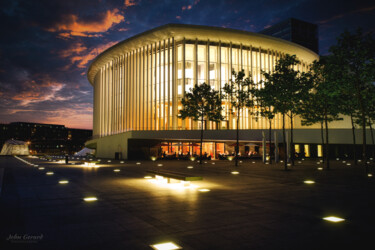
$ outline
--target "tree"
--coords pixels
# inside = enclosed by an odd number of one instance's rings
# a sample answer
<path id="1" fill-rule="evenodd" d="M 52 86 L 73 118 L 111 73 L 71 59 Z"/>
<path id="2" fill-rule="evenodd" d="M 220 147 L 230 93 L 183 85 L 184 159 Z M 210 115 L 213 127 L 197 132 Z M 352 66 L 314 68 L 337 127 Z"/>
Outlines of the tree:
<path id="1" fill-rule="evenodd" d="M 341 93 L 339 88 L 337 86 L 335 81 L 331 81 L 329 77 L 329 62 L 330 57 L 321 57 L 320 61 L 314 61 L 312 65 L 310 66 L 311 70 L 309 74 L 313 89 L 309 93 L 300 103 L 298 112 L 302 119 L 302 125 L 310 125 L 316 123 L 321 123 L 321 133 L 323 129 L 323 122 L 325 125 L 326 140 L 324 144 L 323 134 L 321 134 L 324 151 L 323 156 L 325 158 L 324 162 L 326 166 L 326 170 L 330 168 L 329 153 L 329 136 L 328 123 L 337 120 L 343 120 L 339 117 L 340 111 L 340 104 L 339 102 Z"/>
<path id="2" fill-rule="evenodd" d="M 256 100 L 255 102 L 257 107 L 255 113 L 257 115 L 259 115 L 268 119 L 269 125 L 269 163 L 272 164 L 272 121 L 275 115 L 273 106 L 272 105 L 272 98 L 268 97 L 273 94 L 268 92 L 270 88 L 262 88 L 258 89 L 254 88 L 252 92 Z"/>
<path id="3" fill-rule="evenodd" d="M 302 73 L 294 69 L 299 62 L 295 55 L 288 55 L 288 54 L 277 61 L 274 71 L 270 73 L 263 73 L 265 79 L 264 82 L 264 92 L 268 95 L 265 97 L 273 108 L 273 113 L 279 113 L 282 115 L 283 133 L 283 144 L 285 152 L 284 167 L 287 171 L 287 161 L 285 131 L 285 116 L 290 117 L 291 135 L 291 151 L 292 165 L 293 163 L 294 152 L 293 137 L 293 119 L 297 114 L 297 108 L 301 101 L 307 94 L 309 89 L 306 73 Z"/>
<path id="4" fill-rule="evenodd" d="M 229 84 L 227 82 L 223 88 L 223 91 L 227 100 L 229 101 L 230 105 L 230 112 L 236 116 L 236 143 L 235 150 L 236 154 L 235 159 L 235 166 L 238 166 L 239 142 L 239 120 L 240 114 L 244 107 L 246 106 L 250 107 L 252 105 L 251 98 L 251 87 L 253 84 L 251 77 L 245 77 L 244 69 L 237 73 L 234 70 L 232 73 L 234 80 L 231 80 Z"/>
<path id="5" fill-rule="evenodd" d="M 346 31 L 339 36 L 336 45 L 332 46 L 329 50 L 332 54 L 333 58 L 332 69 L 331 73 L 338 77 L 337 79 L 343 79 L 343 83 L 342 85 L 353 98 L 356 101 L 358 109 L 357 116 L 360 118 L 362 130 L 362 160 L 366 168 L 366 172 L 368 171 L 366 151 L 366 120 L 367 108 L 365 100 L 365 95 L 371 85 L 375 79 L 375 41 L 372 34 L 363 34 L 359 28 L 356 32 L 352 33 Z"/>
<path id="6" fill-rule="evenodd" d="M 181 100 L 182 108 L 179 112 L 179 117 L 182 119 L 190 118 L 196 121 L 201 121 L 201 127 L 200 150 L 200 164 L 202 164 L 202 153 L 203 139 L 204 121 L 205 117 L 208 121 L 218 122 L 224 120 L 222 113 L 222 97 L 219 92 L 212 89 L 210 85 L 203 82 L 201 85 L 196 84 L 193 89 L 190 89 L 190 92 L 185 92 L 185 97 Z"/>

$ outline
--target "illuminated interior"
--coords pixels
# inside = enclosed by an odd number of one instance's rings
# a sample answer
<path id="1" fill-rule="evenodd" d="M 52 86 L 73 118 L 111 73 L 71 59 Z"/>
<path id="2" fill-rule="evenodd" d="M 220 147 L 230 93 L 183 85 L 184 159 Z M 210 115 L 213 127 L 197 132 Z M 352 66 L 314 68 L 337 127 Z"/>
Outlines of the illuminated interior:
<path id="1" fill-rule="evenodd" d="M 318 57 L 315 53 L 281 40 L 249 32 L 242 32 L 223 29 L 214 30 L 203 26 L 179 25 L 174 25 L 160 28 L 124 41 L 98 56 L 89 69 L 88 76 L 94 87 L 94 136 L 101 137 L 136 130 L 191 130 L 200 129 L 202 124 L 189 119 L 183 120 L 177 117 L 178 110 L 182 108 L 181 100 L 184 96 L 184 91 L 188 91 L 196 83 L 208 82 L 214 90 L 219 90 L 231 80 L 231 70 L 237 71 L 244 69 L 246 76 L 251 75 L 256 83 L 262 80 L 261 71 L 269 72 L 273 69 L 277 60 L 287 53 L 297 54 L 301 62 L 297 67 L 300 71 L 306 71 L 309 63 Z M 254 119 L 245 108 L 240 116 L 239 129 L 263 129 L 267 127 L 267 122 L 264 118 Z M 235 116 L 230 114 L 228 104 L 224 100 L 223 104 L 226 120 L 219 124 L 208 122 L 202 125 L 207 129 L 235 129 Z M 277 115 L 273 121 L 273 128 L 280 129 L 282 121 L 281 116 Z"/>

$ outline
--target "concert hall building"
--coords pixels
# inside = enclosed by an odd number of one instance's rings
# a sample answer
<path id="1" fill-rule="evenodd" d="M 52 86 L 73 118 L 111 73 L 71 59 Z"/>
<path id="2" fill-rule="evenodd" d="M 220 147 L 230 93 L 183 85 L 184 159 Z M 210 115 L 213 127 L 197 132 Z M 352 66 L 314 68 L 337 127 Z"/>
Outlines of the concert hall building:
<path id="1" fill-rule="evenodd" d="M 262 79 L 261 71 L 271 72 L 279 58 L 286 54 L 296 55 L 301 63 L 296 67 L 301 71 L 308 71 L 308 65 L 319 58 L 318 54 L 298 44 L 278 38 L 262 34 L 225 28 L 176 24 L 169 24 L 142 33 L 118 43 L 97 56 L 88 69 L 88 79 L 94 89 L 93 138 L 85 145 L 96 150 L 97 157 L 108 158 L 136 159 L 165 154 L 198 154 L 199 150 L 200 128 L 202 124 L 188 119 L 183 120 L 178 117 L 178 111 L 182 108 L 181 103 L 185 91 L 189 91 L 196 83 L 208 83 L 216 90 L 220 90 L 230 79 L 232 70 L 238 71 L 243 69 L 247 75 L 251 74 L 256 82 Z M 234 152 L 236 122 L 229 112 L 229 104 L 223 102 L 226 120 L 218 124 L 206 121 L 205 126 L 203 151 L 215 158 L 220 154 Z M 242 154 L 252 151 L 262 154 L 263 130 L 268 141 L 268 122 L 265 118 L 251 116 L 246 108 L 242 113 L 239 124 L 240 130 L 240 150 Z M 295 126 L 294 135 L 297 152 L 304 152 L 306 157 L 321 156 L 322 152 L 320 132 L 320 124 L 304 128 L 297 117 L 294 122 Z M 330 140 L 333 144 L 351 144 L 349 119 L 330 123 L 332 129 Z M 282 142 L 282 124 L 281 115 L 276 115 L 272 122 L 272 128 L 275 132 L 272 136 L 272 144 Z M 347 152 L 342 147 L 337 154 Z"/>

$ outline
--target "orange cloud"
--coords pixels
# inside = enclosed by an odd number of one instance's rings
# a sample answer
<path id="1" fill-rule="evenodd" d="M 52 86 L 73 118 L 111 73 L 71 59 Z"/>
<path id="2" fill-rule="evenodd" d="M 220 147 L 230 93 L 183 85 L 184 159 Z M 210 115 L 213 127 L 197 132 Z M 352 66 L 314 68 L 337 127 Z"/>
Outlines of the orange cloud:
<path id="1" fill-rule="evenodd" d="M 60 32 L 59 36 L 64 38 L 68 38 L 72 36 L 77 36 L 88 37 L 99 36 L 101 35 L 96 33 L 104 32 L 108 30 L 115 25 L 123 21 L 125 17 L 120 13 L 118 9 L 111 10 L 107 10 L 106 12 L 102 13 L 98 16 L 96 20 L 90 21 L 80 20 L 77 15 L 71 14 L 66 16 L 62 22 L 56 24 L 55 26 L 48 29 L 47 30 L 51 32 Z"/>
<path id="2" fill-rule="evenodd" d="M 135 0 L 125 0 L 124 3 L 125 7 L 128 7 L 133 6 L 137 4 Z"/>
<path id="3" fill-rule="evenodd" d="M 71 57 L 70 59 L 72 63 L 77 63 L 77 67 L 80 68 L 86 68 L 87 64 L 99 54 L 103 51 L 117 43 L 117 41 L 113 41 L 106 44 L 103 44 L 97 47 L 90 50 L 86 50 L 83 52 Z"/>
<path id="4" fill-rule="evenodd" d="M 25 90 L 20 92 L 16 95 L 11 98 L 13 100 L 20 101 L 20 105 L 25 106 L 31 103 L 35 103 L 40 102 L 51 100 L 56 100 L 60 101 L 70 99 L 68 98 L 56 97 L 57 92 L 64 88 L 65 84 L 50 81 L 47 76 L 47 79 L 44 79 L 37 83 L 35 80 L 29 80 L 24 83 Z"/>

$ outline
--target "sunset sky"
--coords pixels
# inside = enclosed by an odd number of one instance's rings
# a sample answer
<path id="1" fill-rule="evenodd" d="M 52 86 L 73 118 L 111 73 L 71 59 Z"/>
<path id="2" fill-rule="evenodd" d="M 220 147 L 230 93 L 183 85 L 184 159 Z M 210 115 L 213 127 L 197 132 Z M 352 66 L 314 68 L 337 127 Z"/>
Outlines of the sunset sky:
<path id="1" fill-rule="evenodd" d="M 360 26 L 365 32 L 375 32 L 375 3 L 371 1 L 350 1 L 336 0 L 330 1 L 296 0 L 251 0 L 247 1 L 203 0 L 166 0 L 160 1 L 114 0 L 1 0 L 0 5 L 0 124 L 18 121 L 60 124 L 73 128 L 92 128 L 93 90 L 86 77 L 86 72 L 90 62 L 102 51 L 118 42 L 142 32 L 169 23 L 181 23 L 225 27 L 256 32 L 285 19 L 291 17 L 318 24 L 319 30 L 320 54 L 326 54 L 338 35 L 346 29 L 353 31 Z"/>

